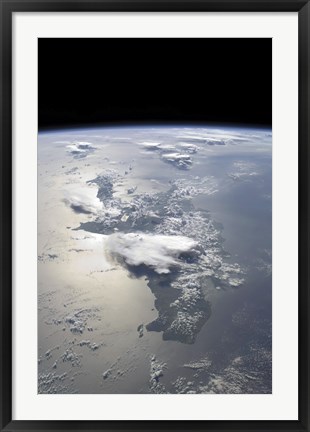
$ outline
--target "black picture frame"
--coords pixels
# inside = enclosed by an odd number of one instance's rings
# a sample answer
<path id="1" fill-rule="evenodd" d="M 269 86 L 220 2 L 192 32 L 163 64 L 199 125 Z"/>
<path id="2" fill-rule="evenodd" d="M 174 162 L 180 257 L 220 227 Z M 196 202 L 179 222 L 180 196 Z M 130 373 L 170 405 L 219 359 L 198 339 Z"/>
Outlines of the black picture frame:
<path id="1" fill-rule="evenodd" d="M 48 431 L 85 430 L 89 431 L 106 430 L 116 430 L 121 431 L 138 430 L 165 431 L 176 430 L 180 431 L 191 430 L 222 431 L 238 430 L 243 431 L 310 431 L 309 414 L 309 293 L 309 272 L 308 268 L 309 256 L 309 222 L 308 217 L 309 195 L 309 168 L 310 160 L 308 151 L 310 127 L 309 110 L 309 91 L 310 57 L 309 53 L 310 31 L 310 8 L 309 1 L 301 0 L 183 0 L 95 0 L 91 1 L 81 0 L 70 1 L 30 0 L 0 0 L 1 40 L 1 104 L 0 127 L 1 135 L 0 150 L 1 172 L 1 253 L 0 268 L 1 279 L 0 302 L 1 311 L 0 354 L 0 375 L 1 431 L 33 431 L 37 430 Z M 299 202 L 298 215 L 299 287 L 298 307 L 299 342 L 299 419 L 295 421 L 16 421 L 12 420 L 12 254 L 12 89 L 12 13 L 17 12 L 75 12 L 113 11 L 118 12 L 134 11 L 149 12 L 195 12 L 206 11 L 229 12 L 298 12 L 299 40 L 298 44 L 299 68 L 299 144 L 298 153 L 299 185 L 298 196 Z"/>

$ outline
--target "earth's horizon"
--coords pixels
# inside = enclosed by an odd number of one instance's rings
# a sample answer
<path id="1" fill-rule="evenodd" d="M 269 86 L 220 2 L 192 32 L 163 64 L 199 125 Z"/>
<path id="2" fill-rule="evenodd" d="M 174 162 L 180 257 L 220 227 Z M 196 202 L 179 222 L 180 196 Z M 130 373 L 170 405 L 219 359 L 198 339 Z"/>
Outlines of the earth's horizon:
<path id="1" fill-rule="evenodd" d="M 264 127 L 182 126 L 153 125 L 91 128 L 41 131 L 38 138 L 38 393 L 239 393 L 272 393 L 271 293 L 272 245 L 272 131 Z"/>

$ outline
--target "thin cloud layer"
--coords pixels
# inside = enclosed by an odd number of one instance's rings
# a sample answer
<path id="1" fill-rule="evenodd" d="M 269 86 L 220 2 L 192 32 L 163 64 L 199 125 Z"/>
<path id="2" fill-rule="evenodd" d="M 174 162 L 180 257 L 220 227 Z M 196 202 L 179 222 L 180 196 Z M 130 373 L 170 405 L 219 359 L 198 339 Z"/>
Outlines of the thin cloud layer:
<path id="1" fill-rule="evenodd" d="M 150 150 L 156 150 L 160 149 L 161 145 L 161 143 L 159 142 L 144 141 L 139 143 L 139 145 L 145 149 Z"/>
<path id="2" fill-rule="evenodd" d="M 228 176 L 234 180 L 248 180 L 259 175 L 259 174 L 256 169 L 256 164 L 245 161 L 235 161 L 233 164 L 233 171 Z"/>

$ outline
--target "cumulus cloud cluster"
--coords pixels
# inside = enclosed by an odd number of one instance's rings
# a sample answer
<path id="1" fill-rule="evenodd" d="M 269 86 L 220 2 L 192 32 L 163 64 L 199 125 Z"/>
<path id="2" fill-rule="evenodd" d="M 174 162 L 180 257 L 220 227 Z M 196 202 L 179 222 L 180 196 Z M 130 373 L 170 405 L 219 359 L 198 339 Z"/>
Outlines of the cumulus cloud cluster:
<path id="1" fill-rule="evenodd" d="M 141 233 L 116 233 L 111 235 L 107 238 L 105 243 L 107 250 L 112 256 L 121 257 L 128 265 L 137 266 L 143 264 L 150 267 L 156 272 L 160 274 L 170 272 L 170 267 L 175 266 L 179 264 L 178 259 L 181 253 L 192 251 L 197 246 L 197 242 L 185 236 L 154 235 Z"/>
<path id="2" fill-rule="evenodd" d="M 72 154 L 74 157 L 78 158 L 82 158 L 87 156 L 88 154 L 93 152 L 96 148 L 92 143 L 88 142 L 80 141 L 76 141 L 66 146 L 68 152 Z"/>
<path id="3" fill-rule="evenodd" d="M 188 169 L 192 164 L 192 160 L 190 156 L 186 154 L 183 154 L 175 152 L 175 153 L 162 154 L 162 159 L 167 162 L 169 162 L 181 169 Z"/>
<path id="4" fill-rule="evenodd" d="M 75 213 L 88 214 L 97 214 L 102 207 L 100 201 L 95 197 L 93 197 L 88 193 L 81 191 L 67 191 L 63 200 L 66 205 L 72 209 Z"/>
<path id="5" fill-rule="evenodd" d="M 139 141 L 138 144 L 144 153 L 149 152 L 158 154 L 162 161 L 168 163 L 181 170 L 187 170 L 191 168 L 195 161 L 195 154 L 201 151 L 203 152 L 206 148 L 233 145 L 246 145 L 250 143 L 261 143 L 268 142 L 265 132 L 255 135 L 251 131 L 238 130 L 224 131 L 220 129 L 211 129 L 203 128 L 198 130 L 193 129 L 185 130 L 180 133 L 176 132 L 175 134 L 165 136 L 161 133 L 155 136 L 155 140 Z M 241 177 L 245 176 L 242 172 Z"/>
<path id="6" fill-rule="evenodd" d="M 180 145 L 184 151 L 188 151 L 186 152 L 193 154 L 198 152 L 199 148 L 197 145 L 188 143 L 180 143 Z"/>
<path id="7" fill-rule="evenodd" d="M 191 158 L 189 154 L 197 153 L 198 149 L 198 146 L 186 143 L 182 143 L 178 146 L 177 144 L 165 144 L 158 142 L 145 141 L 138 144 L 145 150 L 156 152 L 160 154 L 162 160 L 171 164 L 180 169 L 189 169 L 193 163 Z"/>

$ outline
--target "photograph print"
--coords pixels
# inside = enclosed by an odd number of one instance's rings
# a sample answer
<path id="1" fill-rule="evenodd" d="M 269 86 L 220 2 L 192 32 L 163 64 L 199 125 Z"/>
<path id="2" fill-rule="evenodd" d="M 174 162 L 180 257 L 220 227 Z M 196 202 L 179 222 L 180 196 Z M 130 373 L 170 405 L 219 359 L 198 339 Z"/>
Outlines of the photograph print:
<path id="1" fill-rule="evenodd" d="M 272 39 L 264 38 L 86 38 L 38 38 L 38 137 L 37 152 L 38 174 L 38 298 L 38 394 L 272 394 Z"/>

